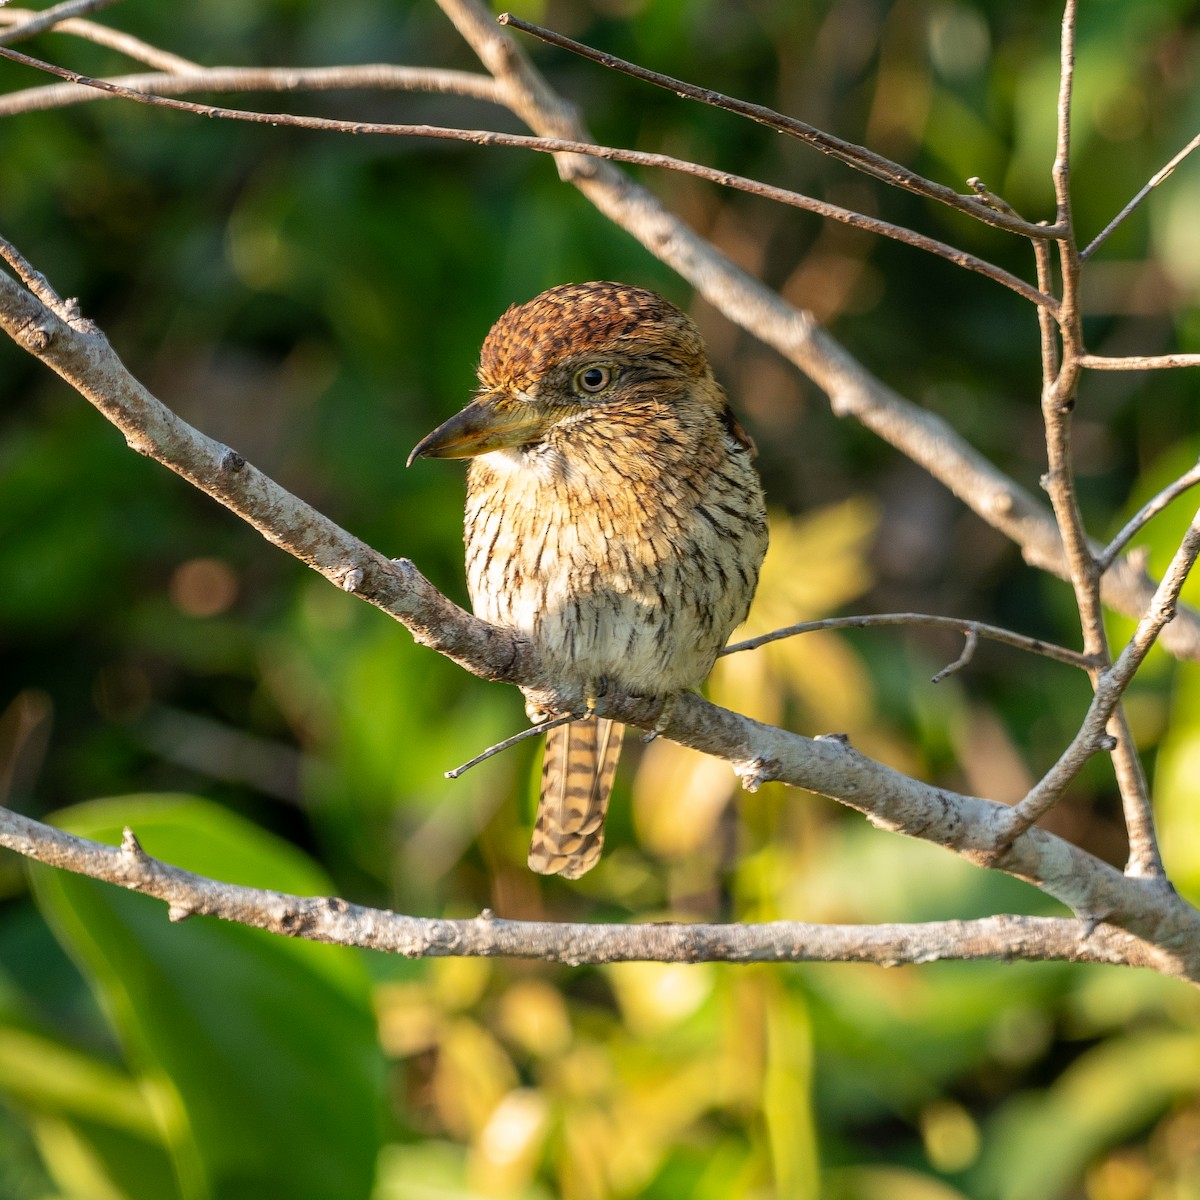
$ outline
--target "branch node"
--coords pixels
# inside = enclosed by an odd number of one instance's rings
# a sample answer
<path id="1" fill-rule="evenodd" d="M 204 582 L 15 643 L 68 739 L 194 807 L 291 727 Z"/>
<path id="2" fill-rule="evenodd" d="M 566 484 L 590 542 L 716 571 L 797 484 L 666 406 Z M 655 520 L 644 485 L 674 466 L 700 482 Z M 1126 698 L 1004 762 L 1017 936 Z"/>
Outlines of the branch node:
<path id="1" fill-rule="evenodd" d="M 1116 749 L 1119 740 L 1113 735 L 1105 733 L 1101 735 L 1096 739 L 1095 746 L 1097 751 L 1110 752 Z"/>
<path id="2" fill-rule="evenodd" d="M 844 748 L 851 749 L 851 744 L 849 735 L 843 732 L 818 734 L 813 740 L 824 742 L 833 742 Z"/>
<path id="3" fill-rule="evenodd" d="M 123 856 L 131 860 L 141 863 L 148 861 L 149 857 L 144 850 L 135 834 L 130 827 L 126 826 L 123 830 L 120 849 Z"/>
<path id="4" fill-rule="evenodd" d="M 342 590 L 348 593 L 357 593 L 361 588 L 364 578 L 364 570 L 360 567 L 356 566 L 346 571 L 341 583 Z"/>
<path id="5" fill-rule="evenodd" d="M 1010 514 L 1014 507 L 1014 497 L 1008 490 L 998 490 L 989 494 L 985 501 L 988 512 L 994 516 L 1000 517 Z"/>
<path id="6" fill-rule="evenodd" d="M 1008 202 L 991 191 L 978 176 L 968 178 L 967 183 L 977 198 L 989 208 L 997 212 L 1020 219 L 1020 215 L 1016 211 Z"/>
<path id="7" fill-rule="evenodd" d="M 496 920 L 496 916 L 493 910 L 485 907 L 480 911 L 478 919 L 485 922 L 493 922 Z"/>
<path id="8" fill-rule="evenodd" d="M 168 919 L 173 923 L 183 922 L 196 915 L 196 909 L 189 904 L 184 902 L 174 902 L 169 905 L 168 912 Z"/>
<path id="9" fill-rule="evenodd" d="M 218 465 L 220 470 L 228 472 L 235 473 L 243 469 L 246 464 L 246 460 L 240 453 L 229 447 L 225 447 L 221 454 Z"/>
<path id="10" fill-rule="evenodd" d="M 735 774 L 740 778 L 742 789 L 753 794 L 765 783 L 771 782 L 779 777 L 780 764 L 777 760 L 760 758 L 745 762 L 732 764 Z"/>
<path id="11" fill-rule="evenodd" d="M 46 320 L 37 319 L 30 322 L 25 327 L 18 331 L 18 337 L 21 343 L 32 353 L 36 355 L 42 355 L 48 350 L 53 342 L 55 330 Z"/>

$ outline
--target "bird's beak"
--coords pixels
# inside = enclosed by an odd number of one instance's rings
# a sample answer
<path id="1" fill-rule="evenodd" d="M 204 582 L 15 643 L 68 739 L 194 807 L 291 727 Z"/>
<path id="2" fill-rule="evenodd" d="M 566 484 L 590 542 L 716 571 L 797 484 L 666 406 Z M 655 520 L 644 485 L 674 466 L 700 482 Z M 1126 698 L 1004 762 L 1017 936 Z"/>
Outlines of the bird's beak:
<path id="1" fill-rule="evenodd" d="M 538 440 L 544 429 L 544 420 L 534 405 L 486 396 L 469 404 L 425 437 L 413 450 L 408 459 L 408 466 L 418 457 L 441 458 L 459 458 L 472 457 L 500 449 L 522 445 Z"/>

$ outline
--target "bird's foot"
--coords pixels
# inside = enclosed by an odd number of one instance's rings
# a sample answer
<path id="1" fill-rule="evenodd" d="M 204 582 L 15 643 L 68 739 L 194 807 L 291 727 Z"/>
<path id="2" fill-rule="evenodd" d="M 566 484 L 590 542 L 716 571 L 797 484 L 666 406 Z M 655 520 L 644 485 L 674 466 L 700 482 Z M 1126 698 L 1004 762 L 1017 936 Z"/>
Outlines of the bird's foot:
<path id="1" fill-rule="evenodd" d="M 595 718 L 599 699 L 606 695 L 610 689 L 610 681 L 603 675 L 593 681 L 589 681 L 585 689 L 585 704 L 586 710 L 583 714 L 585 718 Z"/>
<path id="2" fill-rule="evenodd" d="M 660 713 L 651 729 L 642 736 L 642 743 L 648 744 L 660 736 L 667 728 L 671 720 L 678 698 L 678 693 L 673 693 L 664 698 Z"/>

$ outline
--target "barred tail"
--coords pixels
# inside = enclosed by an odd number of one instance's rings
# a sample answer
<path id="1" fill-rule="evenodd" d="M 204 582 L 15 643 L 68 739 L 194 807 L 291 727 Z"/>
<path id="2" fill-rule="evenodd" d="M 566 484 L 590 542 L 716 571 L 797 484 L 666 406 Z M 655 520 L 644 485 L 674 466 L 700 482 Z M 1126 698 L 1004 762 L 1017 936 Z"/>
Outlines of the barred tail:
<path id="1" fill-rule="evenodd" d="M 543 761 L 541 795 L 528 858 L 529 867 L 540 874 L 560 874 L 573 880 L 591 869 L 600 857 L 604 836 L 604 822 L 625 726 L 602 717 L 576 720 L 548 731 Z"/>

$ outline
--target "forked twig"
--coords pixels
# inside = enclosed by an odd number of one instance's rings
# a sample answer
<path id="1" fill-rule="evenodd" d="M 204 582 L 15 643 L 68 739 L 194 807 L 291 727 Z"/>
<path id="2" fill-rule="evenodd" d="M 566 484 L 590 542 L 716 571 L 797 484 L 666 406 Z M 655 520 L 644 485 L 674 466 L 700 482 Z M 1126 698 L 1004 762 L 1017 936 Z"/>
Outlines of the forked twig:
<path id="1" fill-rule="evenodd" d="M 1200 553 L 1200 514 L 1198 510 L 1156 591 L 1155 596 L 1117 660 L 1096 677 L 1094 697 L 1078 733 L 1056 763 L 1009 813 L 1005 837 L 1016 836 L 1025 831 L 1059 801 L 1066 788 L 1094 753 L 1102 749 L 1113 749 L 1117 739 L 1107 736 L 1105 730 L 1130 682 L 1164 627 L 1173 618 L 1181 589 Z"/>
<path id="2" fill-rule="evenodd" d="M 766 644 L 807 633 L 831 630 L 912 625 L 952 630 L 968 637 L 984 638 L 1086 670 L 1093 668 L 1096 664 L 1084 654 L 1046 641 L 969 619 L 910 612 L 858 615 L 826 618 L 792 625 L 730 645 L 720 651 L 719 657 L 756 649 Z"/>

